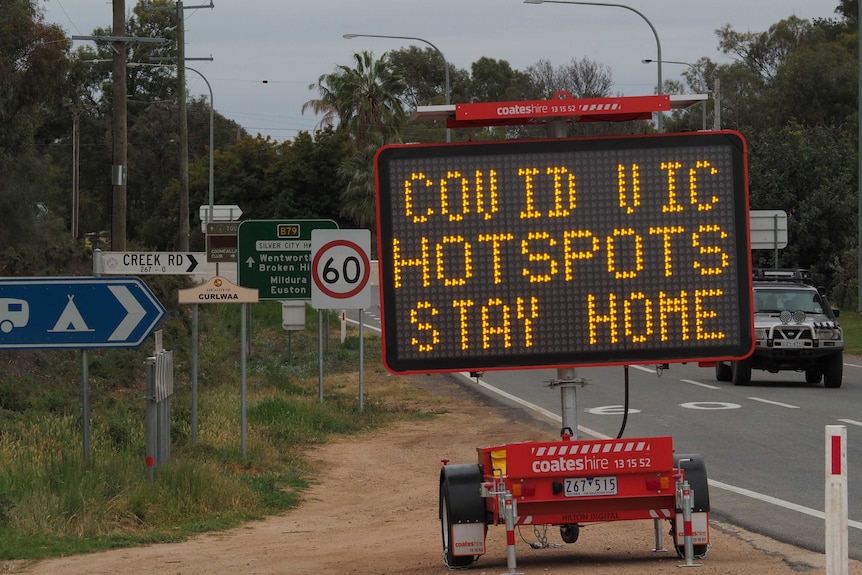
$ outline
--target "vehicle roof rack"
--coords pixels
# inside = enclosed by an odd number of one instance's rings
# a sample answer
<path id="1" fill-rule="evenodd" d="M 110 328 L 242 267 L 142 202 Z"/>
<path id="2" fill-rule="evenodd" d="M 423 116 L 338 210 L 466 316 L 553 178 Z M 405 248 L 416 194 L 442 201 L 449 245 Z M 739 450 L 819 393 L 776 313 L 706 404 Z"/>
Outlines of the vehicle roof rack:
<path id="1" fill-rule="evenodd" d="M 791 268 L 755 268 L 753 271 L 753 279 L 761 281 L 800 281 L 808 283 L 812 282 L 812 275 L 809 269 Z"/>

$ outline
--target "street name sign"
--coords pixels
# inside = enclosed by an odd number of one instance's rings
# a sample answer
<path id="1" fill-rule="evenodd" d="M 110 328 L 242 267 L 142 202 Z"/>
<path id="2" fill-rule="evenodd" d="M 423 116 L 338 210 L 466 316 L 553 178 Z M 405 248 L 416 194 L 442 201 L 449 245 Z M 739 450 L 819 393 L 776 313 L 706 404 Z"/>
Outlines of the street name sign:
<path id="1" fill-rule="evenodd" d="M 336 230 L 326 230 L 318 229 L 312 231 L 312 257 L 311 272 L 313 281 L 312 286 L 312 307 L 319 309 L 368 309 L 371 305 L 371 296 L 370 279 L 371 273 L 370 252 L 371 240 L 370 231 L 366 229 Z"/>
<path id="2" fill-rule="evenodd" d="M 102 252 L 102 266 L 99 273 L 110 275 L 178 275 L 201 274 L 206 272 L 206 252 Z"/>
<path id="3" fill-rule="evenodd" d="M 140 346 L 155 328 L 167 311 L 142 280 L 131 277 L 115 278 L 57 277 L 53 278 L 21 278 L 0 280 L 0 349 L 32 349 L 135 348 Z"/>
<path id="4" fill-rule="evenodd" d="M 302 220 L 247 220 L 240 223 L 237 235 L 237 263 L 238 285 L 248 288 L 257 289 L 260 301 L 295 300 L 311 300 L 311 232 L 315 229 L 338 229 L 337 222 L 325 219 L 306 219 Z"/>

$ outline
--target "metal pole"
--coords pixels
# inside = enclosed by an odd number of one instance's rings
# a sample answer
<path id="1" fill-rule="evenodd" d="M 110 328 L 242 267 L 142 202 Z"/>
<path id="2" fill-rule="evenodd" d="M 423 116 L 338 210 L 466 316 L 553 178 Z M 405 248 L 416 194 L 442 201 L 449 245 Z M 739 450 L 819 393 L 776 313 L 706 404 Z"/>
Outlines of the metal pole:
<path id="1" fill-rule="evenodd" d="M 86 349 L 82 349 L 81 362 L 82 360 L 82 431 L 83 453 L 83 460 L 86 464 L 89 460 L 90 444 L 90 434 L 89 425 L 90 417 L 89 398 L 88 375 L 88 354 Z"/>
<path id="2" fill-rule="evenodd" d="M 359 311 L 359 407 L 361 413 L 364 409 L 364 330 L 363 311 L 361 308 Z"/>
<path id="3" fill-rule="evenodd" d="M 153 481 L 154 468 L 156 460 L 157 446 L 157 418 L 155 402 L 155 357 L 150 357 L 145 360 L 146 385 L 145 400 L 146 405 L 145 420 L 145 451 L 148 480 Z"/>
<path id="4" fill-rule="evenodd" d="M 636 9 L 627 5 L 615 3 L 592 2 L 568 0 L 524 0 L 524 3 L 535 4 L 549 3 L 600 6 L 606 6 L 622 8 L 635 13 L 647 23 L 654 35 L 657 47 L 657 94 L 662 96 L 663 92 L 661 43 L 659 36 L 655 28 L 648 18 L 642 13 Z M 657 117 L 657 132 L 663 133 L 663 112 L 658 112 Z"/>
<path id="5" fill-rule="evenodd" d="M 246 346 L 246 303 L 242 303 L 241 306 L 241 402 L 241 448 L 243 460 L 247 455 L 247 440 L 246 433 L 247 429 L 246 414 L 246 365 L 247 361 Z"/>
<path id="6" fill-rule="evenodd" d="M 192 311 L 192 339 L 191 362 L 191 391 L 192 395 L 191 418 L 191 442 L 193 446 L 197 443 L 198 413 L 198 349 L 199 339 L 198 326 L 199 308 L 198 304 L 194 304 Z"/>
<path id="7" fill-rule="evenodd" d="M 373 34 L 344 34 L 342 38 L 351 39 L 358 37 L 379 38 L 414 40 L 425 43 L 432 47 L 441 57 L 444 63 L 445 91 L 445 102 L 447 106 L 451 103 L 450 77 L 449 72 L 449 65 L 442 51 L 435 45 L 431 42 L 423 38 L 408 36 L 380 35 Z M 446 142 L 451 142 L 451 129 L 446 126 Z"/>
<path id="8" fill-rule="evenodd" d="M 186 69 L 194 72 L 200 76 L 206 84 L 208 88 L 210 99 L 210 116 L 209 120 L 210 124 L 209 145 L 209 186 L 208 190 L 209 210 L 208 222 L 213 221 L 212 216 L 214 209 L 214 101 L 212 88 L 206 77 L 198 70 L 186 65 Z"/>
<path id="9" fill-rule="evenodd" d="M 324 400 L 323 383 L 324 361 L 323 336 L 323 314 L 325 310 L 319 309 L 318 314 L 319 342 L 318 341 L 319 363 L 319 402 L 322 404 Z"/>

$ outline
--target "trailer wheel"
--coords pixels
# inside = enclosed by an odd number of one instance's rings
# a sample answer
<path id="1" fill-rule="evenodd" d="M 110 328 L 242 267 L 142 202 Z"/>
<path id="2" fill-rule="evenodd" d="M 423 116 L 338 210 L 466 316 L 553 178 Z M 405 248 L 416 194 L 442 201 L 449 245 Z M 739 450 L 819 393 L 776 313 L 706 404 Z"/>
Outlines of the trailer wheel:
<path id="1" fill-rule="evenodd" d="M 717 361 L 715 367 L 715 377 L 717 381 L 728 382 L 732 380 L 732 372 L 731 367 L 727 364 L 721 361 Z"/>
<path id="2" fill-rule="evenodd" d="M 574 543 L 578 540 L 579 536 L 579 524 L 565 524 L 560 526 L 561 539 L 566 543 L 570 544 Z"/>
<path id="3" fill-rule="evenodd" d="M 487 525 L 485 521 L 485 504 L 480 492 L 480 486 L 482 478 L 481 470 L 478 465 L 447 465 L 442 468 L 440 479 L 439 506 L 439 515 L 441 522 L 441 530 L 444 564 L 450 568 L 462 568 L 470 566 L 477 560 L 479 556 L 457 556 L 453 554 L 451 538 L 453 525 L 460 523 L 483 523 L 483 535 L 487 533 Z"/>

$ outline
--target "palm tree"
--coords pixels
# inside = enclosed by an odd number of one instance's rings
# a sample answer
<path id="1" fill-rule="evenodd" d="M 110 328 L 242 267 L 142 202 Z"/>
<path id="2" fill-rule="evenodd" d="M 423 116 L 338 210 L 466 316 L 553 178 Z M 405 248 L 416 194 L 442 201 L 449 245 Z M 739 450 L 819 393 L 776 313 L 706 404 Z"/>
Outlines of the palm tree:
<path id="1" fill-rule="evenodd" d="M 404 80 L 393 72 L 392 66 L 385 56 L 375 60 L 372 53 L 364 51 L 354 54 L 354 67 L 339 64 L 333 72 L 320 76 L 316 84 L 309 85 L 309 90 L 318 90 L 319 98 L 310 100 L 302 105 L 302 112 L 309 110 L 321 116 L 320 126 L 335 125 L 351 134 L 358 149 L 362 150 L 373 139 L 372 134 L 381 134 L 385 142 L 395 139 L 407 116 L 401 97 L 407 89 Z"/>
<path id="2" fill-rule="evenodd" d="M 340 215 L 352 221 L 361 227 L 366 227 L 373 230 L 376 223 L 376 211 L 375 180 L 373 166 L 374 158 L 378 148 L 383 145 L 382 138 L 379 134 L 374 134 L 371 142 L 354 154 L 345 158 L 338 168 L 338 175 L 346 184 L 341 196 L 341 206 Z"/>
<path id="3" fill-rule="evenodd" d="M 320 76 L 317 83 L 309 85 L 309 89 L 318 91 L 319 98 L 310 100 L 303 105 L 302 112 L 309 110 L 321 116 L 320 126 L 333 125 L 348 132 L 352 138 L 356 151 L 339 166 L 338 174 L 347 184 L 341 197 L 342 203 L 341 215 L 351 220 L 359 226 L 373 228 L 376 221 L 375 190 L 373 159 L 377 149 L 387 143 L 396 141 L 407 117 L 403 100 L 407 88 L 403 78 L 395 73 L 391 64 L 385 56 L 376 60 L 370 52 L 354 53 L 354 67 L 340 65 L 331 73 Z"/>

